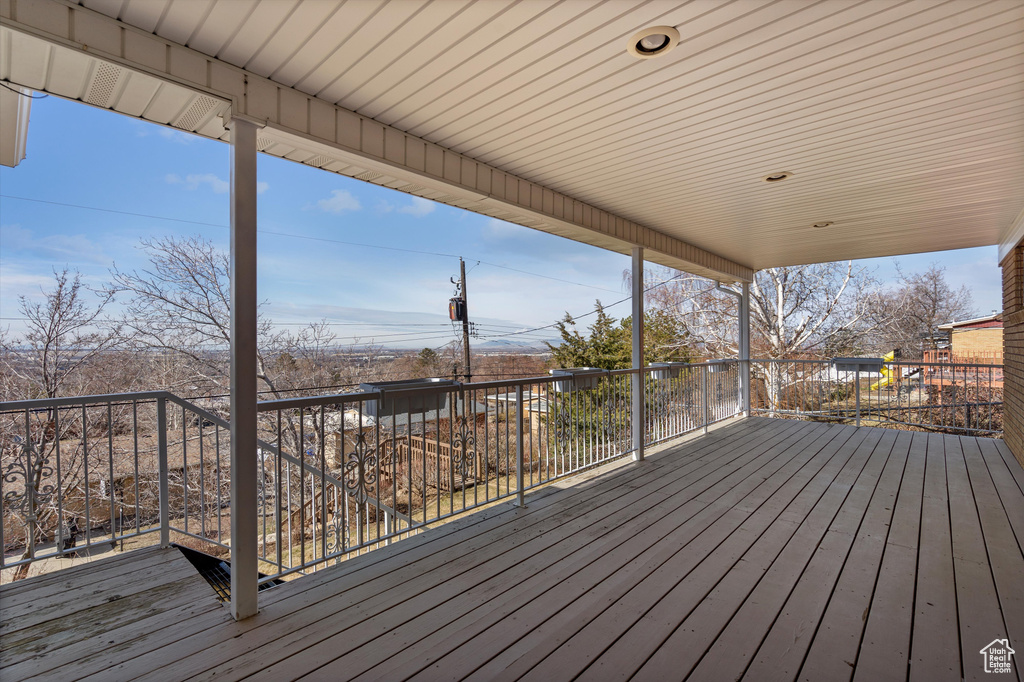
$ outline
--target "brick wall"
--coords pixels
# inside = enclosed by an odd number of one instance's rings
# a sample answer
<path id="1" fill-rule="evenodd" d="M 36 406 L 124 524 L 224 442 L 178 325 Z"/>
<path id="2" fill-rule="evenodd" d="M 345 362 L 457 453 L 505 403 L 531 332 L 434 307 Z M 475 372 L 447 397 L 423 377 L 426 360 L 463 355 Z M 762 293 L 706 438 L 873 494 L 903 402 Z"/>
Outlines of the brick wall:
<path id="1" fill-rule="evenodd" d="M 995 352 L 1001 353 L 1003 349 L 1003 328 L 987 328 L 952 330 L 951 349 L 954 356 L 973 357 L 992 357 Z"/>
<path id="2" fill-rule="evenodd" d="M 1017 459 L 1024 466 L 1024 242 L 1021 242 L 1001 264 L 1003 277 L 1004 367 L 1004 440 Z"/>

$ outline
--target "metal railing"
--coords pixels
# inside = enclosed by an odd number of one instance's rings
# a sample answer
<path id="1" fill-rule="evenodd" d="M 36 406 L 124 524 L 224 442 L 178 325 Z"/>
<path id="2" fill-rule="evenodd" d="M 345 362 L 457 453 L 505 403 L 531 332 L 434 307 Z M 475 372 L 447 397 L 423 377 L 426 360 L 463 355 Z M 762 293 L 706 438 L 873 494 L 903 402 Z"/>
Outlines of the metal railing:
<path id="1" fill-rule="evenodd" d="M 259 403 L 257 545 L 263 582 L 319 568 L 416 532 L 431 524 L 514 495 L 521 504 L 527 490 L 633 453 L 631 399 L 634 374 L 644 377 L 644 444 L 659 443 L 737 415 L 739 408 L 737 364 L 721 362 L 602 372 L 583 380 L 560 376 L 448 386 L 396 393 L 386 390 L 270 401 Z M 0 403 L 0 496 L 3 500 L 1 568 L 4 582 L 25 576 L 30 562 L 85 552 L 174 542 L 230 559 L 230 427 L 226 416 L 163 391 Z"/>
<path id="2" fill-rule="evenodd" d="M 108 548 L 145 545 L 145 536 L 152 536 L 151 543 L 174 541 L 228 554 L 229 482 L 228 474 L 229 430 L 225 419 L 163 391 L 0 403 L 0 495 L 3 501 L 0 541 L 4 549 L 0 562 L 4 581 L 25 576 L 28 564 L 37 559 L 90 553 Z"/>
<path id="3" fill-rule="evenodd" d="M 1003 365 L 900 360 L 884 363 L 881 373 L 837 371 L 829 360 L 751 360 L 752 384 L 752 413 L 773 416 L 794 416 L 886 427 L 906 427 L 952 433 L 990 436 L 1002 433 L 1003 403 Z"/>

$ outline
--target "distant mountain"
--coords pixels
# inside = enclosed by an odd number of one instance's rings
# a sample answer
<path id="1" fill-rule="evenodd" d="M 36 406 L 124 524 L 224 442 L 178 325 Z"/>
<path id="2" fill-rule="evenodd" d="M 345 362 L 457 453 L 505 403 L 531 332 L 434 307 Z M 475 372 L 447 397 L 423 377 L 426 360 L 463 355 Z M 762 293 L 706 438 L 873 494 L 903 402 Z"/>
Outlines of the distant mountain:
<path id="1" fill-rule="evenodd" d="M 495 340 L 479 343 L 471 343 L 471 347 L 476 351 L 501 350 L 548 350 L 544 341 Z M 550 342 L 557 345 L 556 341 L 553 338 Z"/>

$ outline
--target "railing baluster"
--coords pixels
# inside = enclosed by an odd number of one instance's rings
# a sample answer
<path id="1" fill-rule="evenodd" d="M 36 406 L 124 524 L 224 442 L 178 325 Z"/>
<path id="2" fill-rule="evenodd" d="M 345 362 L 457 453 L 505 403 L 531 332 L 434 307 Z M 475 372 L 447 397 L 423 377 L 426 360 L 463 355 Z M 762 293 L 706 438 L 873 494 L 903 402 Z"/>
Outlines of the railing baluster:
<path id="1" fill-rule="evenodd" d="M 159 488 L 160 543 L 162 547 L 168 547 L 170 543 L 169 498 L 169 467 L 168 458 L 166 398 L 160 396 L 157 400 L 157 423 Z"/>
<path id="2" fill-rule="evenodd" d="M 60 446 L 61 440 L 60 412 L 60 408 L 53 408 L 52 412 L 54 427 L 54 445 L 55 461 L 57 505 L 58 510 L 56 523 L 57 529 L 56 535 L 57 543 L 56 548 L 59 555 L 64 553 L 64 520 L 63 497 L 64 492 L 63 481 L 63 468 L 61 460 L 61 450 Z M 2 540 L 2 533 L 0 533 L 0 547 L 4 547 Z"/>
<path id="3" fill-rule="evenodd" d="M 87 408 L 84 404 L 82 407 L 82 421 L 81 425 L 82 435 L 82 448 L 84 479 L 85 505 L 86 546 L 91 546 L 92 543 L 91 490 L 89 471 L 89 465 L 87 431 L 88 420 L 87 419 Z M 34 490 L 32 500 L 34 505 Z M 33 534 L 33 543 L 34 541 L 34 531 Z"/>

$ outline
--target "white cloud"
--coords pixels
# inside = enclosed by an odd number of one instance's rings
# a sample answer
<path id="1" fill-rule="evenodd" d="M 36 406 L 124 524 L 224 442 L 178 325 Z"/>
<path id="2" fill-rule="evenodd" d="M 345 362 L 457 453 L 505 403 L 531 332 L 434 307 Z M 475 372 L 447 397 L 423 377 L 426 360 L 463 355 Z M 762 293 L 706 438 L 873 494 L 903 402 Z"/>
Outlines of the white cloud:
<path id="1" fill-rule="evenodd" d="M 429 214 L 435 210 L 436 204 L 428 199 L 417 197 L 411 197 L 411 204 L 397 208 L 397 212 L 412 215 L 416 217 L 423 217 Z"/>
<path id="2" fill-rule="evenodd" d="M 203 174 L 189 174 L 184 179 L 180 176 L 176 174 L 166 174 L 165 181 L 170 184 L 178 184 L 183 185 L 186 189 L 194 191 L 203 185 L 208 185 L 211 190 L 217 194 L 224 194 L 230 192 L 230 183 L 211 173 Z M 257 183 L 257 193 L 261 194 L 269 189 L 269 183 L 261 181 Z"/>
<path id="3" fill-rule="evenodd" d="M 376 206 L 376 210 L 381 213 L 385 213 L 396 212 L 411 215 L 415 217 L 423 217 L 433 212 L 436 207 L 436 203 L 430 200 L 419 197 L 411 197 L 411 203 L 403 206 L 396 206 L 386 201 L 379 201 Z"/>
<path id="4" fill-rule="evenodd" d="M 196 142 L 199 138 L 198 136 L 186 133 L 182 131 L 170 128 L 159 126 L 157 130 L 158 135 L 163 138 L 181 144 L 187 145 Z"/>
<path id="5" fill-rule="evenodd" d="M 489 236 L 501 239 L 524 236 L 529 234 L 528 229 L 522 226 L 495 218 L 489 218 L 484 227 L 485 233 Z"/>
<path id="6" fill-rule="evenodd" d="M 109 258 L 96 243 L 82 234 L 57 234 L 38 236 L 31 230 L 24 228 L 19 225 L 2 225 L 0 229 L 0 238 L 6 254 L 5 271 L 12 257 L 27 255 L 60 263 L 81 263 L 85 262 L 98 263 L 109 263 Z"/>
<path id="7" fill-rule="evenodd" d="M 362 209 L 358 199 L 346 190 L 332 190 L 330 199 L 322 199 L 317 202 L 317 206 L 323 211 L 333 213 L 341 213 L 345 211 L 353 211 Z"/>

